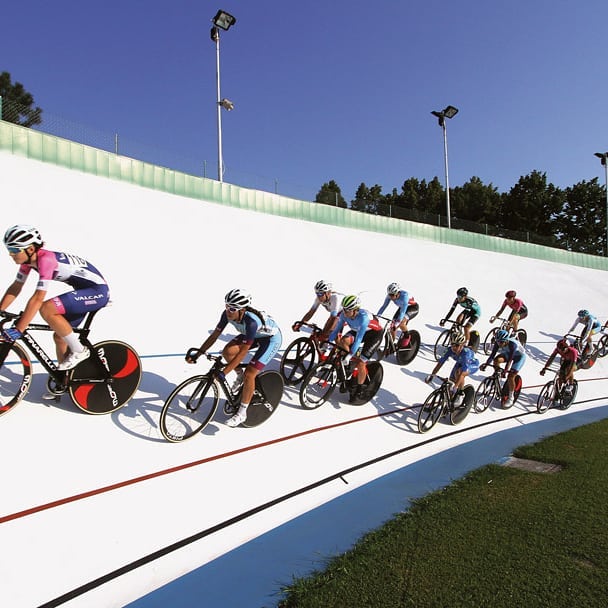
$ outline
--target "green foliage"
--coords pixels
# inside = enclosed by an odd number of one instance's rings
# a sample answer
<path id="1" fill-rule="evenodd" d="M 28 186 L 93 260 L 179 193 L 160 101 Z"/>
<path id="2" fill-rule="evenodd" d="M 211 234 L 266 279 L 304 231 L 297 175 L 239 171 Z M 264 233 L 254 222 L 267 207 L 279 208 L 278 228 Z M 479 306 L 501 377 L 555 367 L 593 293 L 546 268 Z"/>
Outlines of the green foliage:
<path id="1" fill-rule="evenodd" d="M 345 208 L 347 207 L 346 201 L 342 195 L 341 190 L 337 183 L 333 179 L 328 182 L 324 183 L 315 198 L 315 202 L 323 204 Z"/>
<path id="2" fill-rule="evenodd" d="M 10 73 L 3 71 L 0 75 L 0 96 L 2 99 L 2 120 L 23 126 L 28 127 L 42 123 L 42 109 L 38 107 L 33 108 L 34 100 L 32 95 L 24 89 L 23 85 L 18 82 L 12 83 Z"/>
<path id="3" fill-rule="evenodd" d="M 376 215 L 381 213 L 381 208 L 385 203 L 384 197 L 382 194 L 382 187 L 378 185 L 375 185 L 369 188 L 363 183 L 361 183 L 356 192 L 355 197 L 351 202 L 351 209 Z"/>

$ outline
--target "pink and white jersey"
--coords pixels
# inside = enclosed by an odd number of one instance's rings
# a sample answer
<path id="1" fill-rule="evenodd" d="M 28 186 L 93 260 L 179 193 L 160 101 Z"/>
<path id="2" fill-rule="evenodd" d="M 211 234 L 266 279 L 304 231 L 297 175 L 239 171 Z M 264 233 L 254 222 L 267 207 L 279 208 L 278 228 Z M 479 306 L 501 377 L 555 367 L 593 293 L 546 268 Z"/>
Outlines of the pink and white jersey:
<path id="1" fill-rule="evenodd" d="M 43 249 L 39 249 L 37 253 L 37 260 L 36 267 L 28 264 L 22 264 L 19 268 L 16 280 L 24 283 L 32 268 L 39 273 L 39 280 L 36 289 L 48 291 L 50 281 L 57 281 L 69 284 L 76 290 L 96 285 L 106 285 L 106 281 L 98 270 L 86 260 L 77 256 L 60 252 L 56 252 Z"/>

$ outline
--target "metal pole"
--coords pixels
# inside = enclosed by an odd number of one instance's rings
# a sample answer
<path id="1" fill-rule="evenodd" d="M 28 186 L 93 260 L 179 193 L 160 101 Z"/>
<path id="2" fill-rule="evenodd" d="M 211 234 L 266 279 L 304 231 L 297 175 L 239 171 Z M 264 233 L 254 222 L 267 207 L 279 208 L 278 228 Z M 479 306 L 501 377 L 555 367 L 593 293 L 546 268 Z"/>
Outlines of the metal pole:
<path id="1" fill-rule="evenodd" d="M 608 258 L 608 154 L 604 155 L 605 176 L 606 198 L 606 255 Z"/>
<path id="2" fill-rule="evenodd" d="M 220 90 L 220 37 L 218 28 L 215 28 L 215 35 L 214 37 L 216 45 L 216 79 L 217 99 L 216 103 L 217 115 L 218 154 L 218 181 L 223 183 L 223 177 L 224 169 L 223 164 L 222 141 L 221 110 L 222 109 L 220 103 L 221 99 Z"/>
<path id="3" fill-rule="evenodd" d="M 441 127 L 442 125 L 444 144 L 444 156 L 445 170 L 446 192 L 446 201 L 447 221 L 448 229 L 451 229 L 451 221 L 450 198 L 449 176 L 448 169 L 448 158 L 447 135 L 447 131 L 445 122 L 445 118 L 443 118 Z"/>

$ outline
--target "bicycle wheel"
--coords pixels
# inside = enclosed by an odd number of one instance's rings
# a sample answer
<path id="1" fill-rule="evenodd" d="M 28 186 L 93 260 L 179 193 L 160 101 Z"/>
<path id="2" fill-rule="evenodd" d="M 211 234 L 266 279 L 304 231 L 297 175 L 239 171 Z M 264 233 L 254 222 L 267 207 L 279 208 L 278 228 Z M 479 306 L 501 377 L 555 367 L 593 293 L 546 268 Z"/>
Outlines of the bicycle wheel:
<path id="1" fill-rule="evenodd" d="M 546 383 L 540 393 L 537 402 L 537 412 L 541 414 L 545 412 L 553 405 L 554 401 L 554 381 L 549 381 L 551 382 Z"/>
<path id="2" fill-rule="evenodd" d="M 434 347 L 434 357 L 437 362 L 447 351 L 450 345 L 450 338 L 451 330 L 447 329 L 442 331 L 437 340 Z"/>
<path id="3" fill-rule="evenodd" d="M 418 354 L 421 342 L 421 338 L 419 332 L 415 330 L 410 330 L 405 337 L 405 341 L 403 334 L 401 337 L 398 344 L 398 349 L 396 355 L 397 362 L 401 365 L 408 365 Z M 406 342 L 407 338 L 410 340 Z M 402 346 L 405 343 L 407 345 Z"/>
<path id="4" fill-rule="evenodd" d="M 161 412 L 159 425 L 163 437 L 172 443 L 180 442 L 193 436 L 203 429 L 213 417 L 219 402 L 219 395 L 218 386 L 212 377 L 205 375 L 198 375 L 185 380 L 174 389 L 165 401 Z"/>
<path id="5" fill-rule="evenodd" d="M 28 391 L 31 383 L 32 376 L 30 359 L 27 353 L 20 345 L 15 343 L 11 344 L 7 342 L 0 342 L 0 415 L 5 414 L 21 401 Z"/>
<path id="6" fill-rule="evenodd" d="M 520 376 L 516 373 L 514 380 L 513 402 L 509 406 L 507 403 L 509 392 L 508 382 L 504 382 L 502 386 L 501 393 L 501 405 L 504 409 L 508 409 L 513 406 L 516 401 L 517 401 L 521 391 L 522 385 L 522 380 Z"/>
<path id="7" fill-rule="evenodd" d="M 463 388 L 464 396 L 462 403 L 458 406 L 454 406 L 451 410 L 450 415 L 450 421 L 452 425 L 460 424 L 466 417 L 470 411 L 475 400 L 475 391 L 471 385 L 468 385 Z"/>
<path id="8" fill-rule="evenodd" d="M 480 335 L 478 331 L 474 330 L 470 332 L 468 347 L 469 346 L 473 352 L 476 352 L 479 347 L 480 341 Z"/>
<path id="9" fill-rule="evenodd" d="M 565 410 L 569 408 L 574 401 L 576 397 L 578 390 L 578 382 L 574 378 L 571 391 L 566 392 L 567 386 L 562 388 L 561 393 L 559 399 L 560 405 L 560 409 Z"/>
<path id="10" fill-rule="evenodd" d="M 266 371 L 259 374 L 256 378 L 256 386 L 253 398 L 247 409 L 247 416 L 241 426 L 248 427 L 254 427 L 259 425 L 266 421 L 276 410 L 279 404 L 283 394 L 284 384 L 283 378 L 280 373 L 273 371 Z"/>
<path id="11" fill-rule="evenodd" d="M 422 406 L 420 408 L 418 418 L 418 429 L 420 433 L 428 432 L 437 422 L 441 416 L 444 408 L 444 398 L 442 389 L 438 388 L 429 395 Z"/>
<path id="12" fill-rule="evenodd" d="M 327 401 L 331 395 L 337 383 L 337 371 L 333 364 L 327 363 L 322 363 L 315 366 L 301 384 L 299 395 L 300 404 L 307 409 L 313 409 L 317 408 Z"/>
<path id="13" fill-rule="evenodd" d="M 523 329 L 518 329 L 516 333 L 515 334 L 516 339 L 518 340 L 523 347 L 525 347 L 527 342 L 527 332 Z"/>
<path id="14" fill-rule="evenodd" d="M 496 393 L 496 389 L 493 377 L 486 377 L 480 384 L 475 392 L 474 401 L 474 408 L 477 413 L 481 413 L 487 409 L 497 397 Z"/>
<path id="15" fill-rule="evenodd" d="M 608 353 L 608 335 L 603 335 L 600 339 L 597 345 L 597 349 L 598 355 L 601 358 L 605 357 Z"/>
<path id="16" fill-rule="evenodd" d="M 280 373 L 286 385 L 293 386 L 298 385 L 316 362 L 316 348 L 312 340 L 307 337 L 300 337 L 293 341 L 285 350 L 280 363 Z"/>
<path id="17" fill-rule="evenodd" d="M 357 385 L 355 378 L 351 378 L 349 382 L 349 392 L 351 396 L 349 399 L 349 404 L 357 406 L 362 405 L 370 401 L 377 393 L 383 381 L 383 368 L 380 362 L 376 361 L 372 361 L 367 364 L 367 377 L 364 383 L 362 392 L 359 398 L 352 399 L 352 393 Z"/>
<path id="18" fill-rule="evenodd" d="M 494 326 L 488 333 L 485 338 L 483 345 L 483 350 L 486 355 L 490 355 L 495 342 L 495 335 L 499 328 Z"/>
<path id="19" fill-rule="evenodd" d="M 75 405 L 86 413 L 95 414 L 106 414 L 117 410 L 127 403 L 139 386 L 141 378 L 141 362 L 137 353 L 132 347 L 123 342 L 111 340 L 98 343 L 92 347 L 94 351 L 89 358 L 78 364 L 69 374 L 68 381 L 69 393 Z M 110 378 L 106 377 L 109 372 Z"/>

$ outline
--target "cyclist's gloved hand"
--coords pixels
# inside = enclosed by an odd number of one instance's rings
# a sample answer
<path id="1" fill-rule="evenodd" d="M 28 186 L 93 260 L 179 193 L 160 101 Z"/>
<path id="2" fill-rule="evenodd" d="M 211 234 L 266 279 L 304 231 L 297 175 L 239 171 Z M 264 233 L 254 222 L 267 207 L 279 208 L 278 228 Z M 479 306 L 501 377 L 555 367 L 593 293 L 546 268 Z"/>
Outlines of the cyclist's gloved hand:
<path id="1" fill-rule="evenodd" d="M 495 316 L 491 316 L 489 320 L 491 324 L 492 323 L 496 320 L 496 317 Z"/>
<path id="2" fill-rule="evenodd" d="M 434 376 L 432 373 L 425 378 L 425 383 L 429 384 L 433 381 L 434 377 Z"/>
<path id="3" fill-rule="evenodd" d="M 190 348 L 187 352 L 185 358 L 186 362 L 191 363 L 196 363 L 197 359 L 204 353 L 197 348 L 193 347 L 195 348 Z"/>
<path id="4" fill-rule="evenodd" d="M 295 332 L 297 332 L 300 330 L 302 323 L 298 321 L 296 322 L 294 322 L 292 326 L 292 330 Z"/>
<path id="5" fill-rule="evenodd" d="M 487 366 L 487 365 L 488 364 L 484 363 L 480 365 L 480 369 L 481 371 L 485 371 Z"/>
<path id="6" fill-rule="evenodd" d="M 439 323 L 440 326 L 443 327 L 444 327 L 446 320 L 447 319 L 441 319 Z"/>
<path id="7" fill-rule="evenodd" d="M 540 371 L 540 375 L 543 376 L 545 375 L 545 371 L 547 370 L 543 369 Z"/>
<path id="8" fill-rule="evenodd" d="M 22 332 L 17 329 L 16 327 L 12 326 L 12 327 L 2 330 L 2 336 L 4 340 L 8 342 L 13 343 L 17 340 L 22 337 Z"/>

